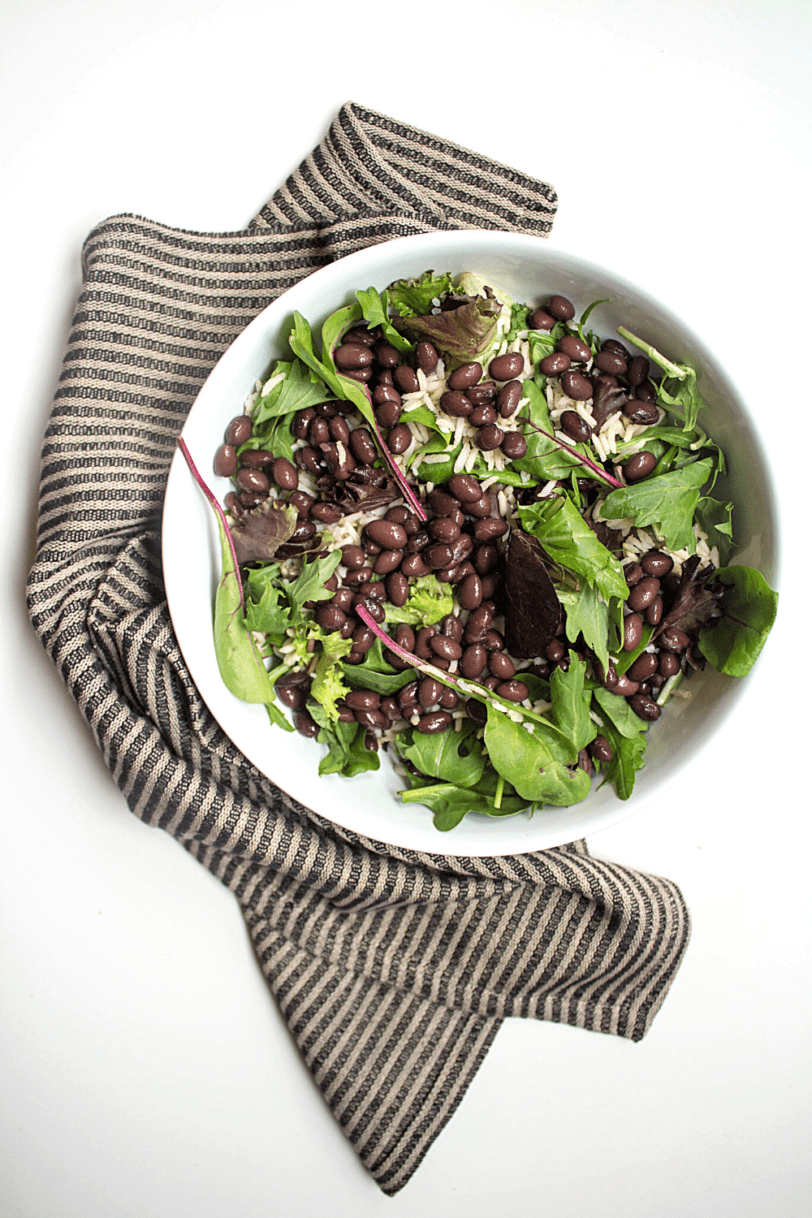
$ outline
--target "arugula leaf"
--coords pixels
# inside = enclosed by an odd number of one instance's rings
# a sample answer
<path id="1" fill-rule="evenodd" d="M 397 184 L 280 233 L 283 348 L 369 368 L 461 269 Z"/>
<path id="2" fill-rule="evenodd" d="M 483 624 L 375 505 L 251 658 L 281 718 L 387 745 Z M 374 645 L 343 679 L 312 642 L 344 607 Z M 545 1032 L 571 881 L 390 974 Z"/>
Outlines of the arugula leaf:
<path id="1" fill-rule="evenodd" d="M 610 782 L 614 787 L 618 798 L 625 801 L 633 794 L 636 773 L 643 768 L 646 739 L 642 732 L 632 736 L 625 736 L 617 731 L 612 724 L 605 724 L 602 730 L 608 739 L 612 749 L 612 757 L 607 766 L 605 775 L 600 785 Z"/>
<path id="2" fill-rule="evenodd" d="M 709 497 L 701 497 L 697 503 L 696 519 L 702 530 L 706 533 L 709 547 L 716 546 L 719 552 L 720 564 L 724 566 L 728 561 L 734 548 L 731 517 L 733 507 L 732 503 L 725 503 Z"/>
<path id="3" fill-rule="evenodd" d="M 717 671 L 733 676 L 744 677 L 749 672 L 762 649 L 776 617 L 778 596 L 770 587 L 760 572 L 750 567 L 738 565 L 718 570 L 714 577 L 726 587 L 720 602 L 723 618 L 704 626 L 699 635 L 699 648 L 708 661 Z"/>
<path id="4" fill-rule="evenodd" d="M 380 327 L 387 342 L 398 350 L 404 352 L 412 350 L 413 344 L 396 330 L 390 319 L 389 312 L 389 294 L 387 289 L 381 294 L 373 286 L 366 290 L 360 290 L 355 293 L 361 307 L 364 319 L 370 328 Z"/>
<path id="5" fill-rule="evenodd" d="M 693 518 L 700 496 L 700 489 L 709 478 L 712 468 L 712 459 L 705 459 L 669 473 L 651 477 L 633 485 L 610 491 L 600 511 L 605 519 L 633 518 L 638 528 L 651 524 L 656 525 L 663 538 L 666 548 L 673 551 L 687 547 L 692 554 L 695 550 L 696 540 L 693 528 Z"/>
<path id="6" fill-rule="evenodd" d="M 328 746 L 328 754 L 320 760 L 318 775 L 338 774 L 350 778 L 367 771 L 377 771 L 380 767 L 378 752 L 364 748 L 365 730 L 357 722 L 345 723 L 341 722 L 331 723 L 326 719 L 325 713 L 320 706 L 310 707 L 310 714 L 320 725 L 317 741 Z"/>
<path id="7" fill-rule="evenodd" d="M 591 691 L 585 688 L 586 662 L 577 660 L 574 652 L 569 651 L 570 664 L 567 670 L 557 666 L 551 674 L 550 683 L 553 721 L 565 736 L 571 741 L 574 755 L 577 760 L 578 753 L 597 735 L 597 729 L 590 715 Z"/>
<path id="8" fill-rule="evenodd" d="M 394 694 L 415 678 L 415 673 L 412 669 L 398 670 L 388 663 L 382 653 L 382 643 L 377 637 L 375 642 L 365 655 L 364 660 L 361 664 L 346 666 L 344 673 L 344 680 L 352 688 L 372 689 L 376 693 L 385 696 Z"/>
<path id="9" fill-rule="evenodd" d="M 552 560 L 595 586 L 607 602 L 613 597 L 626 601 L 629 591 L 620 562 L 597 538 L 572 501 L 565 495 L 552 500 L 542 501 L 518 508 L 523 528 L 537 538 Z M 602 514 L 609 515 L 604 508 Z"/>
<path id="10" fill-rule="evenodd" d="M 688 364 L 678 364 L 664 356 L 652 346 L 629 332 L 625 327 L 619 326 L 617 332 L 647 354 L 667 375 L 658 388 L 658 397 L 672 412 L 682 416 L 685 428 L 689 430 L 694 429 L 699 410 L 705 407 L 706 403 L 699 392 L 697 384 L 697 371 Z"/>
<path id="11" fill-rule="evenodd" d="M 285 372 L 285 379 L 273 387 L 270 392 L 255 403 L 251 413 L 252 421 L 255 429 L 269 421 L 298 411 L 325 401 L 325 386 L 299 358 L 292 361 L 278 361 L 273 368 L 271 379 L 281 372 Z"/>
<path id="12" fill-rule="evenodd" d="M 595 585 L 584 582 L 579 589 L 557 588 L 558 597 L 565 610 L 567 637 L 574 642 L 581 634 L 584 642 L 594 653 L 605 670 L 609 662 L 609 604 L 601 597 Z"/>

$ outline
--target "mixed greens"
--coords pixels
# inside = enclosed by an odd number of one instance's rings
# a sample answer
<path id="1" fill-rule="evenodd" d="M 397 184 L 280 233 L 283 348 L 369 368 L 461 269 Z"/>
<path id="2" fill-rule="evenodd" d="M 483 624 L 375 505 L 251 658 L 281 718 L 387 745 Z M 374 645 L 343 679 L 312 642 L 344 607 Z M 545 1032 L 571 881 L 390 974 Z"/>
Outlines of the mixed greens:
<path id="1" fill-rule="evenodd" d="M 595 772 L 626 800 L 644 763 L 646 733 L 686 674 L 707 664 L 738 678 L 750 670 L 774 621 L 777 597 L 756 569 L 728 564 L 734 549 L 731 504 L 713 494 L 725 457 L 700 424 L 704 406 L 694 368 L 672 361 L 621 327 L 627 348 L 586 328 L 596 301 L 577 321 L 510 298 L 475 276 L 427 273 L 379 291 L 371 286 L 326 319 L 318 342 L 308 322 L 297 313 L 289 339 L 290 358 L 278 361 L 248 401 L 249 434 L 220 460 L 218 472 L 247 468 L 262 475 L 237 479 L 223 512 L 180 441 L 191 470 L 217 512 L 223 556 L 213 618 L 217 659 L 226 686 L 240 699 L 265 705 L 272 725 L 314 736 L 324 746 L 318 773 L 350 777 L 379 768 L 382 742 L 403 775 L 402 801 L 430 807 L 439 830 L 453 829 L 470 811 L 494 817 L 577 803 L 588 796 Z M 412 539 L 443 518 L 474 540 L 452 566 L 432 565 L 397 584 L 375 564 L 361 587 L 346 557 L 359 546 L 374 564 L 381 553 L 365 530 L 376 518 L 406 524 Z M 466 416 L 446 413 L 450 377 L 477 365 L 477 387 L 486 405 L 511 383 L 510 404 L 475 431 Z M 508 657 L 499 664 L 509 678 L 465 675 L 465 648 L 485 646 L 485 633 L 466 635 L 480 606 L 488 606 L 490 645 Z M 352 459 L 362 443 L 330 438 L 314 449 L 307 427 L 320 410 L 373 440 L 375 460 Z M 630 612 L 635 563 L 651 555 L 667 572 L 656 583 L 658 606 Z M 477 509 L 463 499 L 444 517 L 435 495 L 467 480 L 483 492 Z M 576 379 L 541 369 L 574 338 L 582 344 Z M 341 366 L 352 343 L 370 349 L 370 372 Z M 600 373 L 600 356 L 621 368 L 642 357 L 644 378 Z M 522 370 L 499 383 L 487 374 L 508 353 Z M 626 677 L 646 654 L 659 663 L 641 682 Z M 429 677 L 439 701 L 421 704 L 412 689 Z M 472 565 L 483 545 L 495 551 L 486 574 Z M 431 639 L 442 633 L 457 645 L 432 648 Z M 397 398 L 396 423 L 381 408 Z M 402 558 L 422 552 L 401 543 Z M 393 383 L 391 368 L 408 372 Z"/>

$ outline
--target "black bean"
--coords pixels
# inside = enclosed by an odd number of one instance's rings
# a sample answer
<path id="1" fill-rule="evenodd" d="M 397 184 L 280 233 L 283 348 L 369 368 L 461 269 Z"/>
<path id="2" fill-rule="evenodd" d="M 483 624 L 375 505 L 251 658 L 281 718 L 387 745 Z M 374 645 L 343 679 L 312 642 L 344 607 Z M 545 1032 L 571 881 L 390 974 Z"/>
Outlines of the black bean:
<path id="1" fill-rule="evenodd" d="M 314 474 L 320 474 L 322 471 L 322 463 L 319 454 L 311 446 L 305 446 L 296 450 L 295 457 L 296 462 L 300 467 Z"/>
<path id="2" fill-rule="evenodd" d="M 297 490 L 299 479 L 297 468 L 290 461 L 283 457 L 279 457 L 274 460 L 271 466 L 271 475 L 275 483 L 281 488 L 285 490 Z"/>
<path id="3" fill-rule="evenodd" d="M 495 406 L 491 403 L 486 403 L 475 406 L 472 410 L 469 416 L 469 421 L 473 427 L 482 427 L 495 423 L 498 417 Z"/>
<path id="4" fill-rule="evenodd" d="M 418 705 L 418 682 L 415 680 L 404 686 L 399 692 L 397 698 L 398 703 L 401 709 L 407 709 Z"/>
<path id="5" fill-rule="evenodd" d="M 342 587 L 335 590 L 331 598 L 331 602 L 346 612 L 351 609 L 354 599 L 354 593 L 352 589 L 343 585 Z M 367 630 L 366 626 L 357 628 Z"/>
<path id="6" fill-rule="evenodd" d="M 505 520 L 501 518 L 489 518 L 475 521 L 473 528 L 473 536 L 475 541 L 482 542 L 490 542 L 506 534 L 509 526 Z"/>
<path id="7" fill-rule="evenodd" d="M 656 672 L 658 668 L 658 658 L 656 653 L 652 652 L 644 651 L 634 662 L 627 671 L 627 675 L 631 681 L 642 682 L 646 680 Z"/>
<path id="8" fill-rule="evenodd" d="M 432 372 L 436 369 L 438 362 L 438 354 L 433 344 L 428 341 L 424 340 L 417 344 L 415 351 L 415 358 L 417 365 L 424 373 L 428 374 Z"/>
<path id="9" fill-rule="evenodd" d="M 242 466 L 259 469 L 263 469 L 272 464 L 274 457 L 270 451 L 262 449 L 250 449 L 245 451 L 241 454 L 239 459 Z"/>
<path id="10" fill-rule="evenodd" d="M 343 372 L 365 368 L 373 363 L 373 353 L 366 344 L 343 342 L 334 349 L 333 357 L 336 367 Z"/>
<path id="11" fill-rule="evenodd" d="M 658 637 L 658 642 L 662 648 L 674 653 L 680 653 L 687 649 L 690 643 L 690 638 L 687 633 L 676 627 L 667 627 Z"/>
<path id="12" fill-rule="evenodd" d="M 627 566 L 624 570 L 625 581 L 630 588 L 636 585 L 642 578 L 644 573 L 640 562 L 633 562 Z"/>
<path id="13" fill-rule="evenodd" d="M 244 414 L 237 416 L 231 420 L 226 429 L 224 438 L 227 444 L 237 448 L 243 444 L 251 437 L 253 430 L 252 418 L 248 415 Z"/>
<path id="14" fill-rule="evenodd" d="M 645 611 L 646 622 L 652 626 L 656 626 L 660 623 L 663 613 L 663 597 L 658 595 L 649 605 Z"/>
<path id="15" fill-rule="evenodd" d="M 224 502 L 226 509 L 238 520 L 244 513 L 244 508 L 237 495 L 233 490 L 226 494 Z"/>
<path id="16" fill-rule="evenodd" d="M 460 504 L 459 500 L 444 490 L 435 487 L 429 494 L 427 501 L 429 506 L 436 516 L 449 516 L 459 509 Z M 477 498 L 482 493 L 477 483 Z"/>
<path id="17" fill-rule="evenodd" d="M 291 709 L 298 710 L 302 709 L 305 705 L 307 698 L 307 692 L 302 686 L 290 686 L 280 687 L 278 682 L 275 687 L 280 702 Z"/>
<path id="18" fill-rule="evenodd" d="M 563 352 L 554 352 L 549 355 L 544 357 L 540 362 L 539 366 L 542 372 L 547 376 L 557 376 L 562 374 L 571 368 L 571 359 Z"/>
<path id="19" fill-rule="evenodd" d="M 609 375 L 616 376 L 622 375 L 626 373 L 628 365 L 628 361 L 625 355 L 610 349 L 604 348 L 596 354 L 594 361 L 596 367 L 601 371 Z"/>
<path id="20" fill-rule="evenodd" d="M 592 352 L 589 346 L 577 336 L 572 334 L 567 334 L 562 337 L 558 344 L 558 350 L 563 352 L 574 362 L 586 363 L 592 358 Z"/>
<path id="21" fill-rule="evenodd" d="M 386 549 L 401 549 L 406 545 L 407 535 L 402 526 L 388 520 L 373 520 L 366 525 L 365 533 L 375 543 Z"/>
<path id="22" fill-rule="evenodd" d="M 631 457 L 624 467 L 624 474 L 627 482 L 635 482 L 645 477 L 650 474 L 657 464 L 657 460 L 653 453 L 644 451 L 638 453 Z"/>
<path id="23" fill-rule="evenodd" d="M 474 407 L 493 403 L 497 397 L 498 387 L 493 381 L 483 381 L 478 384 L 469 388 L 465 391 L 465 395 Z"/>
<path id="24" fill-rule="evenodd" d="M 669 651 L 662 651 L 659 656 L 658 669 L 660 674 L 667 679 L 677 674 L 680 670 L 681 664 L 677 655 Z"/>
<path id="25" fill-rule="evenodd" d="M 412 433 L 407 423 L 399 423 L 390 429 L 387 438 L 387 446 L 390 452 L 395 455 L 399 455 L 406 452 L 412 441 Z"/>
<path id="26" fill-rule="evenodd" d="M 378 709 L 380 702 L 380 696 L 377 692 L 370 689 L 361 688 L 352 690 L 347 694 L 345 701 L 353 710 L 373 710 Z"/>
<path id="27" fill-rule="evenodd" d="M 529 697 L 529 690 L 526 684 L 519 680 L 510 680 L 499 683 L 496 687 L 495 693 L 506 700 L 518 703 L 523 701 Z"/>
<path id="28" fill-rule="evenodd" d="M 584 374 L 571 370 L 564 372 L 561 376 L 561 384 L 565 394 L 570 398 L 577 401 L 584 401 L 590 399 L 593 394 L 592 384 Z"/>
<path id="29" fill-rule="evenodd" d="M 305 409 L 298 411 L 294 417 L 292 428 L 294 435 L 299 439 L 304 439 L 307 437 L 310 423 L 315 416 L 315 411 L 312 406 Z"/>
<path id="30" fill-rule="evenodd" d="M 537 308 L 530 315 L 528 321 L 530 328 L 535 330 L 548 331 L 554 327 L 555 323 L 555 318 L 548 312 L 545 309 Z"/>
<path id="31" fill-rule="evenodd" d="M 656 404 L 637 399 L 629 399 L 622 408 L 624 414 L 634 423 L 640 425 L 649 425 L 655 423 L 659 420 L 659 410 Z"/>
<path id="32" fill-rule="evenodd" d="M 263 494 L 269 492 L 270 482 L 266 474 L 260 470 L 242 467 L 236 472 L 235 481 L 239 489 L 244 491 Z"/>
<path id="33" fill-rule="evenodd" d="M 648 403 L 655 403 L 657 394 L 654 387 L 650 381 L 643 381 L 637 386 L 635 391 L 638 400 Z"/>
<path id="34" fill-rule="evenodd" d="M 352 430 L 349 437 L 348 444 L 350 450 L 359 463 L 369 465 L 373 464 L 377 456 L 377 451 L 370 432 L 365 428 L 360 427 Z"/>
<path id="35" fill-rule="evenodd" d="M 430 640 L 430 646 L 433 652 L 438 656 L 451 660 L 460 659 L 463 649 L 460 644 L 448 636 L 443 634 L 435 634 Z"/>
<path id="36" fill-rule="evenodd" d="M 640 561 L 642 569 L 646 574 L 660 578 L 668 574 L 672 569 L 674 565 L 674 560 L 670 555 L 662 551 L 656 550 L 651 550 L 646 553 Z"/>
<path id="37" fill-rule="evenodd" d="M 500 447 L 504 438 L 504 432 L 497 426 L 493 423 L 489 423 L 479 429 L 476 438 L 476 444 L 483 451 L 493 451 Z"/>
<path id="38" fill-rule="evenodd" d="M 400 355 L 397 349 L 387 342 L 380 342 L 375 345 L 373 349 L 375 358 L 382 367 L 393 369 L 398 366 Z"/>
<path id="39" fill-rule="evenodd" d="M 446 484 L 448 491 L 462 504 L 474 502 L 482 498 L 482 489 L 476 478 L 469 474 L 460 473 L 452 476 Z"/>
<path id="40" fill-rule="evenodd" d="M 517 380 L 511 380 L 501 387 L 496 400 L 498 413 L 501 418 L 509 418 L 514 414 L 520 403 L 523 393 L 522 383 Z"/>
<path id="41" fill-rule="evenodd" d="M 507 353 L 492 360 L 488 369 L 489 375 L 496 381 L 506 382 L 514 378 L 524 370 L 524 360 L 522 354 L 517 353 Z"/>
<path id="42" fill-rule="evenodd" d="M 371 347 L 375 345 L 375 336 L 370 330 L 361 328 L 348 331 L 344 336 L 344 343 L 359 344 Z"/>
<path id="43" fill-rule="evenodd" d="M 632 710 L 641 718 L 647 721 L 652 722 L 659 718 L 662 712 L 662 708 L 649 696 L 641 692 L 630 697 L 629 704 Z"/>
<path id="44" fill-rule="evenodd" d="M 315 738 L 319 731 L 319 726 L 313 719 L 306 710 L 299 710 L 294 717 L 294 724 L 297 731 L 304 736 L 310 738 Z"/>
<path id="45" fill-rule="evenodd" d="M 629 386 L 633 389 L 640 385 L 647 378 L 650 366 L 649 361 L 645 356 L 635 356 L 629 361 L 626 375 Z"/>
<path id="46" fill-rule="evenodd" d="M 490 516 L 492 511 L 493 505 L 491 498 L 488 494 L 484 494 L 479 500 L 465 505 L 465 515 L 478 519 L 484 518 Z"/>
<path id="47" fill-rule="evenodd" d="M 638 612 L 632 612 L 624 619 L 624 632 L 623 651 L 634 651 L 639 645 L 642 637 L 643 623 L 642 618 Z"/>
<path id="48" fill-rule="evenodd" d="M 346 613 L 335 604 L 330 602 L 326 602 L 318 605 L 314 612 L 314 619 L 321 628 L 329 632 L 340 630 L 347 620 Z"/>
<path id="49" fill-rule="evenodd" d="M 431 676 L 425 676 L 418 682 L 418 698 L 420 705 L 427 708 L 436 704 L 442 691 L 443 687 L 441 683 Z"/>
<path id="50" fill-rule="evenodd" d="M 441 395 L 439 404 L 442 410 L 451 417 L 456 418 L 463 417 L 467 417 L 471 414 L 473 406 L 468 397 L 462 391 L 446 391 Z"/>
<path id="51" fill-rule="evenodd" d="M 575 308 L 571 301 L 560 295 L 554 295 L 549 298 L 546 307 L 546 311 L 557 320 L 569 320 L 573 318 L 575 314 Z"/>
<path id="52" fill-rule="evenodd" d="M 316 502 L 310 510 L 310 517 L 322 523 L 329 524 L 335 523 L 342 518 L 343 514 L 341 508 L 336 505 L 325 502 Z"/>
<path id="53" fill-rule="evenodd" d="M 399 420 L 402 410 L 401 403 L 393 400 L 387 400 L 375 408 L 375 417 L 380 427 L 386 429 L 396 426 Z"/>
<path id="54" fill-rule="evenodd" d="M 421 553 L 411 553 L 406 556 L 401 563 L 400 570 L 403 574 L 410 578 L 418 578 L 427 574 L 431 571 L 431 567 L 424 560 Z"/>
<path id="55" fill-rule="evenodd" d="M 418 731 L 424 734 L 436 734 L 447 730 L 453 725 L 453 718 L 447 711 L 437 711 L 430 714 L 425 715 L 420 718 L 416 726 Z"/>
<path id="56" fill-rule="evenodd" d="M 389 575 L 386 584 L 388 598 L 391 603 L 397 607 L 401 607 L 407 603 L 409 592 L 408 579 L 400 570 Z"/>
<path id="57" fill-rule="evenodd" d="M 482 377 L 483 367 L 477 360 L 459 366 L 447 379 L 447 384 L 450 390 L 464 390 L 478 383 Z"/>
<path id="58" fill-rule="evenodd" d="M 612 692 L 622 697 L 629 697 L 637 693 L 639 689 L 638 683 L 632 682 L 626 673 L 618 674 L 617 681 Z"/>
<path id="59" fill-rule="evenodd" d="M 419 381 L 415 371 L 407 365 L 400 365 L 394 371 L 393 375 L 395 383 L 401 393 L 411 393 L 419 390 Z"/>
<path id="60" fill-rule="evenodd" d="M 576 411 L 570 410 L 565 410 L 560 417 L 560 423 L 561 427 L 569 436 L 577 441 L 585 441 L 590 438 L 592 430 L 591 425 L 580 415 Z"/>
<path id="61" fill-rule="evenodd" d="M 596 760 L 606 763 L 612 760 L 612 749 L 610 744 L 605 736 L 598 734 L 588 747 L 591 756 Z"/>
<path id="62" fill-rule="evenodd" d="M 646 576 L 631 590 L 628 600 L 629 607 L 635 611 L 640 611 L 648 607 L 658 594 L 660 586 L 658 578 L 651 576 Z"/>
<path id="63" fill-rule="evenodd" d="M 365 565 L 365 555 L 363 549 L 357 545 L 348 544 L 342 547 L 341 551 L 343 565 L 352 570 L 357 570 L 361 568 Z"/>
<path id="64" fill-rule="evenodd" d="M 216 451 L 213 463 L 213 469 L 216 476 L 231 478 L 236 472 L 237 468 L 237 455 L 233 446 L 224 442 Z"/>
<path id="65" fill-rule="evenodd" d="M 488 665 L 490 674 L 504 680 L 514 677 L 516 671 L 514 663 L 507 654 L 502 651 L 492 651 L 489 656 Z"/>
<path id="66" fill-rule="evenodd" d="M 464 609 L 470 611 L 479 607 L 482 599 L 482 581 L 478 573 L 474 572 L 465 577 L 461 582 L 457 596 L 460 606 Z"/>
<path id="67" fill-rule="evenodd" d="M 386 576 L 394 572 L 399 567 L 403 556 L 401 550 L 384 550 L 376 557 L 373 567 L 374 573 L 381 576 Z"/>

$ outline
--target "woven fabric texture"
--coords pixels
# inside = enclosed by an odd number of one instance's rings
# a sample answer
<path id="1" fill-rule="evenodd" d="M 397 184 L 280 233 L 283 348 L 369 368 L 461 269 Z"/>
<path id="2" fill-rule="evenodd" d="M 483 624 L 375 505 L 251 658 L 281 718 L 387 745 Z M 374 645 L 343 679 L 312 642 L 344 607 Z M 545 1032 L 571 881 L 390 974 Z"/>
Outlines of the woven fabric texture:
<path id="1" fill-rule="evenodd" d="M 165 481 L 178 433 L 201 385 L 221 353 L 259 311 L 310 271 L 350 252 L 408 233 L 479 226 L 547 235 L 557 203 L 551 186 L 348 102 L 320 144 L 243 232 L 211 234 L 184 232 L 126 214 L 100 223 L 84 245 L 85 278 L 43 447 L 36 560 L 28 582 L 29 613 L 37 633 L 88 724 L 133 814 L 171 834 L 234 893 L 242 908 L 262 970 L 318 1088 L 365 1166 L 387 1194 L 405 1185 L 462 1097 L 505 1016 L 554 1020 L 638 1040 L 647 1031 L 687 946 L 689 916 L 675 884 L 590 858 L 583 844 L 515 857 L 466 859 L 415 853 L 356 837 L 294 802 L 247 763 L 214 722 L 182 661 L 166 606 L 160 559 L 160 518 Z"/>

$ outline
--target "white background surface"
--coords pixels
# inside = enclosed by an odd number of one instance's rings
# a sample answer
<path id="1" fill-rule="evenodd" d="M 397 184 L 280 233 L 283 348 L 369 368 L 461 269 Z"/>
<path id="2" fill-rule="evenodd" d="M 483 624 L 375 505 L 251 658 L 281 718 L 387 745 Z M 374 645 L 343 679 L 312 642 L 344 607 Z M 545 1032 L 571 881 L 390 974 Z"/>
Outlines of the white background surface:
<path id="1" fill-rule="evenodd" d="M 6 0 L 1 16 L 5 457 L 1 737 L 6 755 L 2 839 L 2 1104 L 0 1211 L 6 1218 L 217 1218 L 236 1215 L 483 1218 L 498 1209 L 515 1215 L 791 1218 L 810 1212 L 810 925 L 808 753 L 808 558 L 800 520 L 808 501 L 810 98 L 810 10 L 804 0 L 544 3 L 414 0 L 404 7 L 199 0 Z M 461 1106 L 404 1192 L 387 1200 L 363 1171 L 302 1066 L 262 980 L 233 898 L 167 836 L 132 818 L 26 620 L 22 586 L 32 555 L 39 450 L 80 280 L 80 243 L 99 219 L 127 210 L 183 229 L 239 229 L 323 134 L 338 107 L 350 98 L 555 183 L 561 201 L 553 237 L 599 262 L 604 250 L 623 251 L 629 274 L 701 332 L 738 381 L 763 431 L 777 472 L 785 542 L 780 619 L 736 714 L 679 787 L 638 816 L 589 841 L 593 854 L 675 878 L 691 906 L 695 931 L 685 962 L 649 1036 L 639 1045 L 556 1025 L 513 1021 L 504 1026 Z"/>

